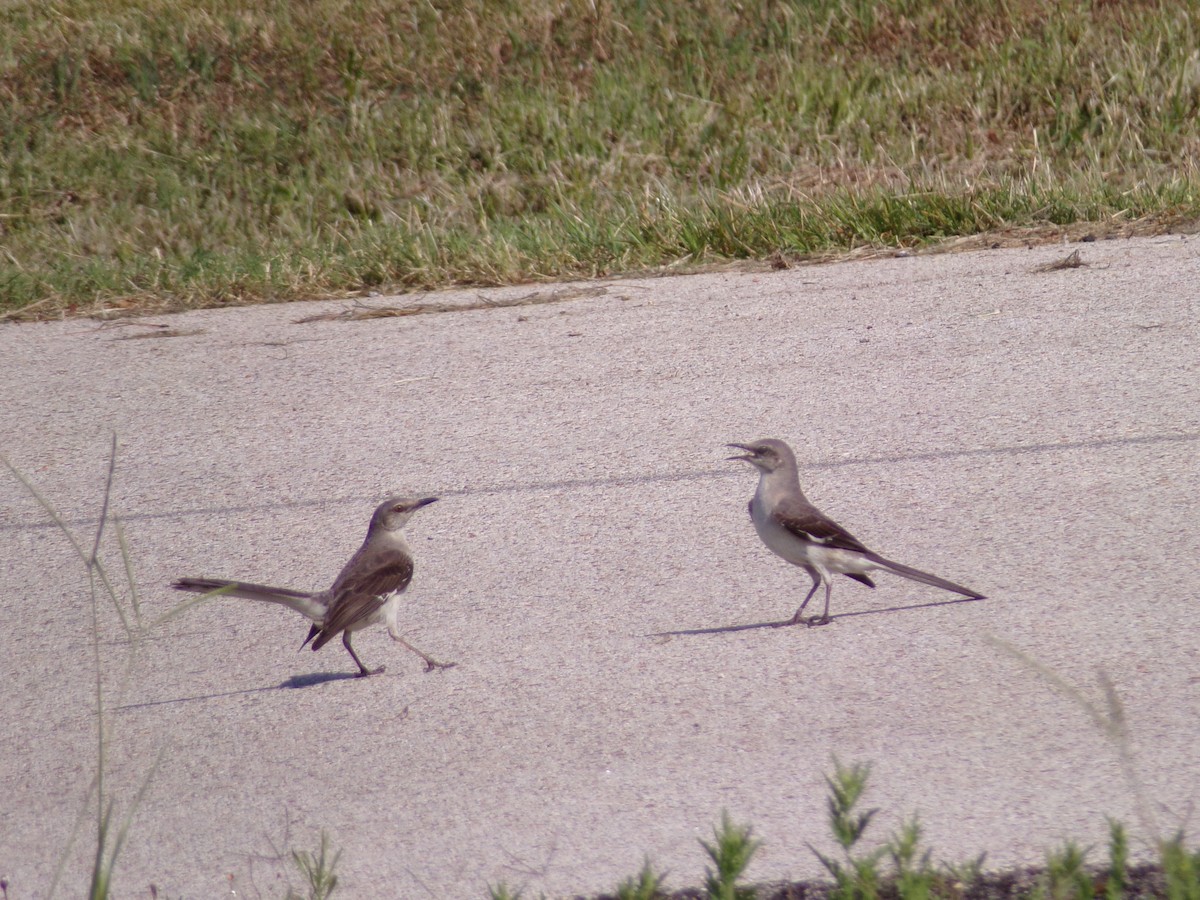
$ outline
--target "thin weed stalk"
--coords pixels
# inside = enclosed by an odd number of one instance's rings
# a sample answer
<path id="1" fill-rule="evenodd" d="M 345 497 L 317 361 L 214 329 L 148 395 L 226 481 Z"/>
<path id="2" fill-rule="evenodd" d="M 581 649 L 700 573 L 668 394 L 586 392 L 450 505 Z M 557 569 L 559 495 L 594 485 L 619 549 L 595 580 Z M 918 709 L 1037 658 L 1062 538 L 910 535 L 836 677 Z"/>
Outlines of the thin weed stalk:
<path id="1" fill-rule="evenodd" d="M 330 855 L 328 835 L 322 830 L 318 852 L 314 853 L 307 851 L 292 851 L 293 863 L 303 876 L 309 890 L 303 900 L 327 900 L 334 892 L 338 884 L 338 878 L 335 871 L 341 856 L 340 849 Z M 300 896 L 289 890 L 287 900 L 300 900 Z"/>
<path id="2" fill-rule="evenodd" d="M 109 511 L 117 459 L 118 443 L 115 434 L 112 438 L 98 524 L 89 548 L 73 531 L 54 507 L 29 479 L 1 454 L 0 461 L 24 487 L 67 539 L 86 572 L 92 624 L 92 657 L 94 672 L 95 740 L 96 768 L 50 884 L 48 896 L 55 895 L 62 880 L 71 851 L 80 833 L 89 807 L 95 802 L 95 846 L 92 858 L 88 897 L 92 900 L 103 900 L 111 895 L 116 864 L 127 839 L 134 815 L 144 799 L 152 779 L 163 757 L 163 750 L 159 751 L 122 817 L 114 822 L 116 804 L 107 787 L 108 749 L 112 739 L 111 724 L 107 718 L 100 636 L 101 594 L 110 601 L 126 637 L 129 649 L 115 694 L 118 698 L 125 692 L 145 630 L 138 601 L 131 554 L 123 529 Z M 123 591 L 119 590 L 101 556 L 105 527 L 111 517 L 113 522 L 126 580 L 124 596 L 128 597 L 130 610 L 126 611 L 122 602 Z"/>
<path id="3" fill-rule="evenodd" d="M 1147 835 L 1157 844 L 1162 842 L 1161 833 L 1157 819 L 1147 800 L 1147 793 L 1138 772 L 1125 708 L 1109 675 L 1102 668 L 1096 673 L 1104 696 L 1104 705 L 1096 703 L 1054 671 L 1008 642 L 995 636 L 989 636 L 988 640 L 997 648 L 1025 666 L 1082 709 L 1101 733 L 1107 738 L 1116 750 L 1119 766 L 1134 799 L 1137 815 Z"/>

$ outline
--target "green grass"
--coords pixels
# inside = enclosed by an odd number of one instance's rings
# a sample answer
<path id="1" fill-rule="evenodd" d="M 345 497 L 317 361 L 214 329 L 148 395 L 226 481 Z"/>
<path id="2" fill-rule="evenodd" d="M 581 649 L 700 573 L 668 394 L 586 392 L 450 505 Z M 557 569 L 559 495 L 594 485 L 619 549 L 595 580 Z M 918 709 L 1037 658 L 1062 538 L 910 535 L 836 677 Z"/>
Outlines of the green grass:
<path id="1" fill-rule="evenodd" d="M 1199 215 L 1200 5 L 1140 1 L 1080 3 L 1057 0 L 857 0 L 550 3 L 470 0 L 311 0 L 304 2 L 25 0 L 0 9 L 0 309 L 34 315 L 105 308 L 169 309 L 332 295 L 363 288 L 419 288 L 585 276 L 781 255 L 785 260 L 859 248 L 921 245 L 953 236 L 1091 222 L 1106 230 L 1150 230 L 1189 223 Z"/>

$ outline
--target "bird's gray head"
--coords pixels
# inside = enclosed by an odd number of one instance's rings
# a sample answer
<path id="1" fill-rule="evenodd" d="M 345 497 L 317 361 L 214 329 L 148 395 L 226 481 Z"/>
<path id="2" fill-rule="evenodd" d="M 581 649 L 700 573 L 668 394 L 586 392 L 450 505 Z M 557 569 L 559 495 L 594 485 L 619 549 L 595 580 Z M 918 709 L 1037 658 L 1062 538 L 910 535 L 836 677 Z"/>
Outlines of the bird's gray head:
<path id="1" fill-rule="evenodd" d="M 767 438 L 748 444 L 733 443 L 726 446 L 745 451 L 745 453 L 726 458 L 732 460 L 748 461 L 763 473 L 769 473 L 782 469 L 789 469 L 795 473 L 797 467 L 795 457 L 788 445 L 781 440 Z"/>
<path id="2" fill-rule="evenodd" d="M 391 531 L 400 530 L 417 510 L 436 501 L 436 497 L 417 498 L 413 497 L 393 496 L 386 500 L 377 507 L 374 513 L 371 524 L 372 529 L 381 528 Z"/>

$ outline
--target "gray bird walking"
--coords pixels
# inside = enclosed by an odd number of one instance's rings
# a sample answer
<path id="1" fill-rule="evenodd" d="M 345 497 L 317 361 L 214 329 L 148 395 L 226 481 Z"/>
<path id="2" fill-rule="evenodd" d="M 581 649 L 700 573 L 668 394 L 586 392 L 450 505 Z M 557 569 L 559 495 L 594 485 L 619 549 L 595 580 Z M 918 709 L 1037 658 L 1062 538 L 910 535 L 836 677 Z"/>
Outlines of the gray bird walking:
<path id="1" fill-rule="evenodd" d="M 198 578 L 181 578 L 171 585 L 177 590 L 200 593 L 222 590 L 230 596 L 282 604 L 307 617 L 313 624 L 301 648 L 311 643 L 316 652 L 340 632 L 345 647 L 359 668 L 359 677 L 382 673 L 385 667 L 368 670 L 351 646 L 351 634 L 374 624 L 385 624 L 392 639 L 422 657 L 428 670 L 453 667 L 456 663 L 441 663 L 408 643 L 400 634 L 397 621 L 400 595 L 410 583 L 414 570 L 412 555 L 401 529 L 418 509 L 434 502 L 437 498 L 389 497 L 374 510 L 364 543 L 344 567 L 328 590 L 314 593 L 229 580 Z"/>
<path id="2" fill-rule="evenodd" d="M 870 550 L 846 530 L 823 514 L 807 500 L 800 487 L 796 459 L 788 444 L 776 439 L 762 439 L 750 444 L 732 444 L 726 445 L 746 452 L 727 459 L 749 462 L 759 470 L 759 480 L 756 492 L 749 505 L 750 515 L 759 536 L 773 553 L 806 570 L 812 579 L 812 587 L 792 619 L 784 624 L 824 625 L 830 623 L 829 608 L 833 575 L 842 574 L 874 589 L 874 583 L 865 573 L 879 569 L 975 599 L 986 599 L 981 594 L 936 576 L 889 560 Z M 825 590 L 825 606 L 822 615 L 803 620 L 803 610 L 823 583 Z"/>

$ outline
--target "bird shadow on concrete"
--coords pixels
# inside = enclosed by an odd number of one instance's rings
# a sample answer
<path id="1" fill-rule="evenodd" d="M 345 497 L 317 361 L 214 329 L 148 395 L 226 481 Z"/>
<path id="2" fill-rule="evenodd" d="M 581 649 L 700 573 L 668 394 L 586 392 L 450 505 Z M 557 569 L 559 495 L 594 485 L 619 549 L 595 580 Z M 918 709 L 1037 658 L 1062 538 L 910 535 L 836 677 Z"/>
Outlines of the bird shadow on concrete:
<path id="1" fill-rule="evenodd" d="M 297 689 L 339 680 L 360 678 L 357 673 L 345 672 L 332 673 L 327 672 L 305 674 L 292 676 L 277 686 L 279 688 Z"/>
<path id="2" fill-rule="evenodd" d="M 650 633 L 642 636 L 647 638 L 664 637 L 710 635 L 768 628 L 772 629 L 792 626 L 789 618 L 788 620 L 721 626 L 708 628 L 690 629 Z M 830 616 L 830 621 L 858 616 L 874 615 L 945 606 L 978 601 L 985 598 L 972 598 L 964 597 L 958 599 L 886 608 L 853 611 Z"/>
<path id="3" fill-rule="evenodd" d="M 127 704 L 115 707 L 115 711 L 127 711 L 157 706 L 266 692 L 310 687 L 330 682 L 358 678 L 357 673 L 345 672 L 320 672 L 301 675 L 295 675 L 278 684 L 237 690 Z M 383 676 L 382 673 L 372 676 L 371 681 Z"/>

